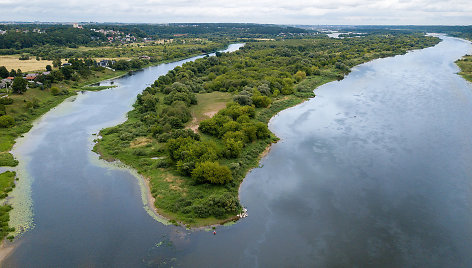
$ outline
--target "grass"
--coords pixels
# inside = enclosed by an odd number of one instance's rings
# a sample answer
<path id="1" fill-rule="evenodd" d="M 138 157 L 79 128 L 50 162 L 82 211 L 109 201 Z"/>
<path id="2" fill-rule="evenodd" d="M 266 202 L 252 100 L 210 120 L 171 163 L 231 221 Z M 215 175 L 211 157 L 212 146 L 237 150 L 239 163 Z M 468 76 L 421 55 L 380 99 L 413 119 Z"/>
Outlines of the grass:
<path id="1" fill-rule="evenodd" d="M 232 94 L 225 92 L 219 92 L 215 91 L 215 92 L 199 94 L 197 95 L 198 105 L 192 106 L 192 115 L 193 119 L 189 122 L 188 127 L 194 130 L 198 129 L 198 126 L 200 122 L 211 117 L 215 114 L 220 110 L 226 107 L 226 104 L 232 100 Z"/>
<path id="2" fill-rule="evenodd" d="M 456 61 L 456 63 L 459 67 L 462 70 L 458 73 L 467 80 L 471 82 L 472 82 L 472 56 L 470 55 L 466 55 L 461 59 Z"/>
<path id="3" fill-rule="evenodd" d="M 5 199 L 8 195 L 8 194 L 15 186 L 14 179 L 15 181 L 16 174 L 15 172 L 7 171 L 0 174 L 0 200 Z M 9 233 L 14 231 L 14 228 L 10 228 L 8 224 L 9 220 L 9 211 L 13 208 L 9 205 L 4 204 L 0 206 L 0 240 L 3 240 Z"/>
<path id="4" fill-rule="evenodd" d="M 3 199 L 8 196 L 8 192 L 10 192 L 15 186 L 14 180 L 16 176 L 16 173 L 11 171 L 7 171 L 0 174 L 0 199 Z"/>
<path id="5" fill-rule="evenodd" d="M 16 70 L 21 69 L 23 73 L 24 72 L 39 71 L 45 71 L 46 65 L 51 65 L 52 67 L 52 61 L 45 60 L 37 61 L 34 56 L 31 56 L 29 60 L 19 60 L 20 55 L 2 55 L 4 56 L 0 56 L 0 66 L 5 66 L 9 71 L 12 69 Z"/>
<path id="6" fill-rule="evenodd" d="M 13 167 L 18 165 L 18 161 L 14 159 L 13 155 L 10 153 L 6 152 L 2 152 L 1 154 L 0 152 L 0 166 L 8 166 Z"/>

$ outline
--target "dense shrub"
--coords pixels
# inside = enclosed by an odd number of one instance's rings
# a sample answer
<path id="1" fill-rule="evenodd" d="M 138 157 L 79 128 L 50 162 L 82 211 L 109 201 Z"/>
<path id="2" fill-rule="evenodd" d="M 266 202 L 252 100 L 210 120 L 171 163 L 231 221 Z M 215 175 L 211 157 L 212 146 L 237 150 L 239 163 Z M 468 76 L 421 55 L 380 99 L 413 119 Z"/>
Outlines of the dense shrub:
<path id="1" fill-rule="evenodd" d="M 14 125 L 15 121 L 13 117 L 9 115 L 3 115 L 1 116 L 0 117 L 0 128 L 5 128 L 12 127 Z"/>
<path id="2" fill-rule="evenodd" d="M 197 183 L 205 183 L 220 184 L 224 184 L 232 180 L 231 170 L 226 166 L 221 165 L 217 162 L 206 161 L 201 163 L 197 163 L 195 168 L 192 172 L 192 178 L 194 178 Z"/>
<path id="3" fill-rule="evenodd" d="M 13 99 L 8 97 L 4 97 L 0 98 L 0 104 L 7 105 L 11 104 L 13 103 Z"/>

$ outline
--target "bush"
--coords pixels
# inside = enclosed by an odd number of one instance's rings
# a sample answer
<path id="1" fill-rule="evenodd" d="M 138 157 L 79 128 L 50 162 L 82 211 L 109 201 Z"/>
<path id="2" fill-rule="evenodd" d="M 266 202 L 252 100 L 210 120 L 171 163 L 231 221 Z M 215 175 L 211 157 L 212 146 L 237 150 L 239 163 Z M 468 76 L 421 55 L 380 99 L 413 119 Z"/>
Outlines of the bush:
<path id="1" fill-rule="evenodd" d="M 249 95 L 237 95 L 232 99 L 236 102 L 241 105 L 252 105 L 253 101 Z"/>
<path id="2" fill-rule="evenodd" d="M 9 105 L 13 103 L 13 99 L 8 97 L 2 97 L 4 98 L 0 98 L 0 104 L 7 105 Z"/>
<path id="3" fill-rule="evenodd" d="M 60 94 L 60 89 L 57 87 L 51 87 L 50 91 L 52 95 L 56 96 Z"/>
<path id="4" fill-rule="evenodd" d="M 0 153 L 0 166 L 16 166 L 18 165 L 18 161 L 15 159 L 11 153 Z"/>
<path id="5" fill-rule="evenodd" d="M 197 163 L 195 168 L 192 172 L 192 178 L 194 178 L 197 183 L 202 183 L 223 184 L 229 182 L 233 179 L 232 176 L 231 171 L 227 166 L 223 166 L 216 162 L 205 161 L 201 163 Z"/>
<path id="6" fill-rule="evenodd" d="M 19 57 L 19 60 L 29 60 L 30 59 L 29 55 L 23 54 Z"/>
<path id="7" fill-rule="evenodd" d="M 257 108 L 261 108 L 261 107 L 265 108 L 269 106 L 270 105 L 272 101 L 271 98 L 270 98 L 266 96 L 253 96 L 252 99 L 252 101 Z"/>
<path id="8" fill-rule="evenodd" d="M 2 115 L 4 116 L 0 116 L 0 128 L 5 128 L 12 127 L 14 125 L 15 121 L 13 117 L 9 115 Z"/>

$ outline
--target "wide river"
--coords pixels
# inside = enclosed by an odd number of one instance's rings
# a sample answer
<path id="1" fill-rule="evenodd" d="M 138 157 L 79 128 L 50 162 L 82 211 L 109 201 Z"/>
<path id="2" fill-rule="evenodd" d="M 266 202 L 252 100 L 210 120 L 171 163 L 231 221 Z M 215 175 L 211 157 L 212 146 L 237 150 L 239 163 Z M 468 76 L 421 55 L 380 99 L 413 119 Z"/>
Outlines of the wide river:
<path id="1" fill-rule="evenodd" d="M 356 67 L 344 80 L 327 84 L 316 90 L 317 97 L 277 115 L 269 126 L 281 139 L 261 162 L 261 166 L 248 174 L 240 190 L 241 203 L 248 209 L 249 216 L 232 226 L 218 227 L 216 235 L 205 231 L 189 231 L 179 227 L 162 225 L 144 210 L 139 182 L 129 171 L 105 165 L 91 150 L 93 137 L 101 128 L 122 122 L 137 94 L 158 77 L 183 62 L 155 66 L 114 81 L 116 88 L 99 92 L 86 92 L 64 103 L 45 115 L 15 148 L 15 153 L 25 165 L 24 169 L 32 180 L 31 189 L 35 228 L 25 233 L 14 252 L 5 262 L 4 266 L 35 267 L 133 267 L 142 266 L 229 267 L 472 267 L 472 85 L 457 75 L 458 68 L 453 61 L 472 51 L 470 42 L 443 36 L 443 41 L 434 47 L 411 52 L 405 55 L 376 60 Z"/>

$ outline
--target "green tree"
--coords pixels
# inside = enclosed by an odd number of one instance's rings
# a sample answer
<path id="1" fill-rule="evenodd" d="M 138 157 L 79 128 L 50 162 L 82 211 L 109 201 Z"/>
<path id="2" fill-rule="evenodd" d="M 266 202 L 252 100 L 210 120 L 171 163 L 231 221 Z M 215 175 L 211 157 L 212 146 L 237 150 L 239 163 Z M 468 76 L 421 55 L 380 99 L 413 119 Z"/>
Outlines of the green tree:
<path id="1" fill-rule="evenodd" d="M 192 172 L 192 178 L 194 178 L 197 183 L 202 183 L 223 184 L 230 182 L 233 178 L 230 169 L 226 166 L 221 165 L 217 162 L 206 161 L 201 163 L 197 163 L 195 168 Z"/>
<path id="2" fill-rule="evenodd" d="M 13 92 L 20 94 L 26 92 L 27 88 L 27 82 L 24 78 L 20 77 L 15 77 L 13 81 L 12 88 Z"/>
<path id="3" fill-rule="evenodd" d="M 304 79 L 306 78 L 306 73 L 303 71 L 299 70 L 294 76 L 295 80 L 298 82 L 299 82 Z"/>
<path id="4" fill-rule="evenodd" d="M 52 71 L 52 69 L 51 65 L 46 65 L 46 71 Z"/>
<path id="5" fill-rule="evenodd" d="M 1 66 L 0 69 L 0 78 L 5 78 L 9 76 L 9 73 L 5 66 Z"/>
<path id="6" fill-rule="evenodd" d="M 54 67 L 58 67 L 61 66 L 62 63 L 60 58 L 56 58 L 58 59 L 54 59 L 53 62 L 52 61 Z"/>

